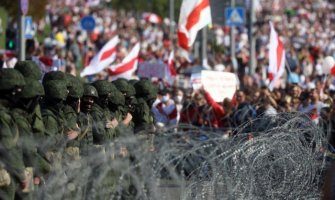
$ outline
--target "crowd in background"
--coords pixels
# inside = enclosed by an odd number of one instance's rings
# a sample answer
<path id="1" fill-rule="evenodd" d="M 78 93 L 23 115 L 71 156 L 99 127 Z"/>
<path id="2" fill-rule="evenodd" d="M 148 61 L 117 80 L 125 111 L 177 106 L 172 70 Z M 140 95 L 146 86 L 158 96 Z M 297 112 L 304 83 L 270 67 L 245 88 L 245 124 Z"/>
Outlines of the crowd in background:
<path id="1" fill-rule="evenodd" d="M 159 127 L 179 123 L 191 123 L 198 126 L 227 129 L 231 129 L 242 123 L 245 117 L 241 113 L 236 111 L 247 105 L 248 119 L 253 118 L 260 114 L 274 114 L 280 112 L 303 112 L 309 115 L 317 123 L 332 130 L 330 125 L 333 113 L 333 104 L 335 89 L 333 78 L 323 74 L 321 64 L 326 55 L 335 57 L 335 5 L 330 1 L 325 0 L 271 1 L 271 2 L 260 0 L 256 8 L 255 38 L 256 42 L 256 68 L 254 74 L 250 74 L 249 61 L 249 47 L 247 26 L 236 27 L 237 33 L 235 40 L 236 44 L 236 63 L 231 60 L 229 51 L 230 41 L 230 27 L 213 24 L 208 28 L 209 40 L 207 46 L 208 62 L 204 67 L 202 61 L 191 53 L 186 53 L 178 48 L 177 41 L 177 33 L 170 39 L 169 32 L 170 24 L 177 24 L 164 17 L 161 24 L 154 24 L 144 19 L 142 13 L 117 10 L 103 6 L 91 6 L 83 1 L 50 1 L 47 7 L 47 17 L 35 23 L 36 35 L 42 35 L 42 40 L 35 39 L 27 49 L 27 58 L 36 57 L 47 57 L 58 61 L 57 69 L 77 76 L 83 67 L 87 66 L 92 58 L 107 41 L 117 34 L 120 38 L 115 63 L 119 63 L 138 41 L 141 45 L 138 62 L 163 62 L 167 60 L 170 52 L 175 51 L 174 66 L 177 72 L 176 81 L 171 85 L 160 79 L 152 79 L 160 88 L 159 96 L 152 109 Z M 199 66 L 203 69 L 236 73 L 239 79 L 238 91 L 232 99 L 224 99 L 220 102 L 215 102 L 205 90 L 193 91 L 191 85 L 186 83 L 190 76 L 190 69 L 195 66 Z M 279 35 L 284 42 L 286 52 L 287 68 L 278 88 L 272 91 L 267 90 L 267 73 L 268 57 L 269 23 L 270 19 L 274 23 Z M 95 18 L 96 26 L 92 32 L 84 31 L 80 25 L 81 18 L 90 14 Z M 86 77 L 90 81 L 110 78 L 105 70 L 97 75 Z M 5 62 L 4 66 L 11 67 L 11 62 Z M 49 34 L 45 29 L 51 29 Z M 4 62 L 9 60 L 3 57 Z"/>
<path id="2" fill-rule="evenodd" d="M 335 5 L 331 1 L 323 0 L 270 1 L 260 0 L 256 10 L 257 21 L 255 25 L 256 53 L 257 62 L 255 72 L 250 74 L 248 31 L 246 27 L 236 27 L 236 62 L 230 58 L 230 27 L 213 24 L 208 27 L 207 64 L 198 58 L 194 48 L 188 53 L 178 48 L 176 32 L 170 39 L 170 24 L 176 24 L 166 18 L 157 24 L 144 19 L 142 13 L 117 10 L 103 5 L 91 6 L 82 0 L 72 1 L 50 1 L 46 8 L 47 14 L 45 18 L 34 23 L 36 38 L 27 41 L 26 56 L 28 60 L 40 59 L 40 67 L 34 75 L 25 62 L 16 62 L 15 54 L 1 54 L 1 68 L 19 68 L 23 71 L 1 69 L 0 84 L 0 112 L 2 134 L 6 134 L 10 140 L 2 140 L 1 146 L 0 185 L 8 187 L 5 192 L 15 197 L 15 188 L 27 188 L 28 180 L 22 173 L 27 166 L 32 166 L 36 175 L 35 185 L 40 185 L 43 177 L 48 177 L 53 169 L 67 159 L 77 160 L 77 156 L 88 156 L 101 150 L 100 146 L 112 141 L 127 130 L 131 132 L 160 133 L 160 129 L 164 129 L 183 124 L 192 125 L 230 135 L 234 135 L 234 129 L 260 116 L 269 116 L 284 112 L 299 112 L 304 113 L 323 129 L 330 144 L 335 145 L 335 83 L 332 76 L 323 74 L 322 63 L 326 56 L 335 57 Z M 160 78 L 138 81 L 135 73 L 132 81 L 119 79 L 119 86 L 114 86 L 107 71 L 81 78 L 79 74 L 101 48 L 115 35 L 119 35 L 115 64 L 120 63 L 136 43 L 140 42 L 139 63 L 165 63 L 172 51 L 176 54 L 173 60 L 177 76 L 173 83 Z M 203 86 L 195 90 L 189 82 L 193 68 L 236 73 L 239 82 L 234 96 L 217 102 Z M 286 52 L 286 72 L 277 88 L 271 91 L 268 87 L 269 82 L 267 78 L 269 27 L 269 20 L 273 21 L 278 33 L 283 40 Z M 96 23 L 94 30 L 90 32 L 84 31 L 80 24 L 81 17 L 92 15 Z M 43 139 L 30 143 L 29 139 L 36 138 L 32 133 L 42 133 Z M 50 193 L 56 195 L 55 189 L 63 187 L 56 184 L 50 186 Z M 66 119 L 63 115 L 65 104 L 70 111 Z M 13 183 L 2 177 L 9 177 L 8 173 L 15 178 Z M 121 148 L 121 155 L 127 155 L 127 149 Z M 34 85 L 42 90 L 30 90 Z M 59 151 L 59 147 L 64 147 L 65 153 Z M 2 169 L 15 169 L 7 173 Z M 45 73 L 42 79 L 40 75 L 40 70 Z M 41 96 L 45 96 L 40 106 Z M 21 136 L 13 134 L 19 131 Z M 13 130 L 16 125 L 20 130 Z M 23 152 L 21 147 L 29 150 Z M 14 122 L 22 119 L 22 123 Z M 91 85 L 82 83 L 93 82 Z M 20 84 L 15 79 L 22 80 Z M 80 96 L 78 88 L 82 90 Z"/>

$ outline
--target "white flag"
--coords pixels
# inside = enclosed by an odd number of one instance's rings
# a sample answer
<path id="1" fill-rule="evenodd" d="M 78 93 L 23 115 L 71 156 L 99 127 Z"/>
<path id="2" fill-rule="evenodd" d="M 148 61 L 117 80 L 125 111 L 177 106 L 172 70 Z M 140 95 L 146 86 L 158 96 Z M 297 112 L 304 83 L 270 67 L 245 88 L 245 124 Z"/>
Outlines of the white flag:
<path id="1" fill-rule="evenodd" d="M 183 0 L 181 7 L 178 28 L 178 38 L 180 47 L 187 50 L 191 47 L 194 42 L 196 38 L 197 32 L 200 30 L 204 27 L 212 22 L 211 17 L 211 13 L 210 9 L 209 0 Z"/>
<path id="2" fill-rule="evenodd" d="M 114 65 L 110 67 L 109 68 L 109 75 L 112 76 L 112 79 L 115 80 L 122 77 L 122 78 L 131 79 L 133 73 L 136 71 L 138 63 L 138 59 L 140 48 L 140 43 L 137 43 L 132 49 L 130 52 L 123 60 L 120 64 Z"/>
<path id="3" fill-rule="evenodd" d="M 278 36 L 277 33 L 274 28 L 272 23 L 270 21 L 270 26 L 271 30 L 270 34 L 269 53 L 269 65 L 268 72 L 269 80 L 271 81 L 269 87 L 270 90 L 274 90 L 273 89 L 276 83 L 283 74 L 285 70 L 285 51 L 283 43 Z"/>
<path id="4" fill-rule="evenodd" d="M 101 50 L 96 54 L 90 62 L 88 66 L 84 68 L 80 75 L 82 77 L 84 76 L 96 74 L 102 71 L 115 61 L 116 55 L 116 49 L 117 45 L 119 42 L 119 38 L 118 36 L 114 36 L 109 42 L 105 44 Z"/>

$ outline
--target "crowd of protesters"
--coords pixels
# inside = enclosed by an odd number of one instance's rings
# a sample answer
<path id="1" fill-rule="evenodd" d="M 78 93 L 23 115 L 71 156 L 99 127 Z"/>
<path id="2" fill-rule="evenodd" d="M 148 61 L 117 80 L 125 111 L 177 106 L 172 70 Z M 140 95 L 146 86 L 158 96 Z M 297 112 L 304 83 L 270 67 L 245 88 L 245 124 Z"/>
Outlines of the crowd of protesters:
<path id="1" fill-rule="evenodd" d="M 143 80 L 144 86 L 150 86 L 148 91 L 154 90 L 155 95 L 148 98 L 148 94 L 141 94 L 142 88 L 136 90 L 137 102 L 135 110 L 141 110 L 134 114 L 130 114 L 133 108 L 129 107 L 129 112 L 120 113 L 120 120 L 111 120 L 101 129 L 114 129 L 119 121 L 128 125 L 134 122 L 135 133 L 137 127 L 149 129 L 141 120 L 145 119 L 150 122 L 150 131 L 159 132 L 159 130 L 184 124 L 192 125 L 213 131 L 221 131 L 227 135 L 234 134 L 233 129 L 260 116 L 268 116 L 283 112 L 296 112 L 305 113 L 323 130 L 331 145 L 335 147 L 335 83 L 330 75 L 324 74 L 322 63 L 327 56 L 335 57 L 335 6 L 331 1 L 323 0 L 271 1 L 260 0 L 256 10 L 257 21 L 255 28 L 257 65 L 252 75 L 249 63 L 249 54 L 248 31 L 246 27 L 237 27 L 236 44 L 236 62 L 230 58 L 230 28 L 214 24 L 208 27 L 209 37 L 207 49 L 208 62 L 204 63 L 197 57 L 178 48 L 176 32 L 170 39 L 170 25 L 176 23 L 164 18 L 161 23 L 153 23 L 143 18 L 142 13 L 121 11 L 106 6 L 103 1 L 93 6 L 82 0 L 64 1 L 50 1 L 46 8 L 47 14 L 45 18 L 34 23 L 36 38 L 27 42 L 26 56 L 28 60 L 40 61 L 39 66 L 43 72 L 60 71 L 76 76 L 80 86 L 79 74 L 95 55 L 113 36 L 118 35 L 120 39 L 117 49 L 115 64 L 120 63 L 135 45 L 140 41 L 139 63 L 165 63 L 172 51 L 174 52 L 174 65 L 177 75 L 172 83 L 164 79 L 152 77 L 150 84 Z M 202 69 L 235 73 L 240 80 L 233 98 L 226 98 L 217 102 L 204 86 L 194 90 L 189 82 L 192 69 L 200 65 Z M 269 82 L 267 78 L 269 27 L 269 20 L 273 21 L 278 33 L 284 42 L 286 53 L 286 72 L 275 89 L 271 91 L 268 87 Z M 61 109 L 59 102 L 47 100 L 57 92 L 62 98 L 76 107 L 79 98 L 67 98 L 68 89 L 64 83 L 54 84 L 45 82 L 45 103 Z M 96 89 L 86 85 L 88 88 L 82 100 L 85 115 L 92 109 L 92 100 L 98 96 Z M 97 82 L 101 80 L 108 85 L 111 78 L 106 70 L 100 73 L 82 78 L 83 82 Z M 2 53 L 0 61 L 2 68 L 14 68 L 17 60 L 15 54 Z M 80 25 L 80 20 L 86 15 L 92 15 L 96 23 L 94 30 L 90 32 L 84 31 Z M 1 84 L 3 93 L 2 98 L 16 95 L 17 85 L 1 76 L 2 80 L 13 83 L 13 88 L 6 88 L 7 84 Z M 66 124 L 57 121 L 61 118 L 56 116 L 53 129 L 46 125 L 45 133 L 65 131 L 60 129 Z M 79 128 L 76 123 L 72 124 L 67 120 L 71 126 L 67 133 L 67 140 L 71 141 L 78 137 L 74 132 Z M 32 98 L 27 107 L 26 97 L 22 97 L 22 105 L 27 109 L 38 104 L 37 100 L 42 94 L 36 94 L 36 100 Z M 83 150 L 99 142 L 92 141 L 93 136 L 86 136 L 87 131 L 81 139 L 90 145 L 83 145 Z M 130 104 L 126 98 L 127 92 L 113 91 L 114 97 L 110 97 L 110 101 L 116 101 L 117 94 Z M 61 153 L 53 149 L 56 145 L 45 144 L 49 147 L 44 154 L 51 153 L 55 157 Z M 13 169 L 19 165 L 22 169 L 32 163 L 17 164 L 11 156 L 8 162 L 12 163 Z M 93 121 L 84 115 L 79 115 L 84 118 L 80 128 L 92 127 L 84 124 Z M 48 124 L 49 112 L 42 106 L 44 123 Z M 26 177 L 18 177 L 17 184 L 27 185 Z M 103 104 L 107 95 L 99 95 L 99 103 Z M 6 148 L 19 155 L 15 150 L 16 144 Z M 32 145 L 31 152 L 37 154 L 38 147 Z M 10 185 L 8 180 L 1 179 L 0 184 Z M 3 167 L 0 162 L 0 177 L 4 175 Z M 12 196 L 15 185 L 7 189 Z M 156 87 L 151 87 L 152 83 L 160 88 L 156 96 Z M 31 83 L 41 86 L 37 79 Z M 118 132 L 109 133 L 112 139 Z M 59 88 L 63 88 L 63 94 L 59 93 Z M 47 94 L 50 87 L 54 91 Z M 7 110 L 5 103 L 1 109 Z M 19 111 L 15 120 L 21 116 Z M 26 88 L 25 92 L 29 94 L 30 90 Z M 8 26 L 15 26 L 11 21 Z M 135 72 L 133 79 L 138 79 Z M 42 180 L 37 180 L 36 186 Z M 43 81 L 49 76 L 44 76 Z M 13 134 L 13 140 L 17 142 Z"/>
<path id="2" fill-rule="evenodd" d="M 36 35 L 42 35 L 43 41 L 34 40 L 27 50 L 27 58 L 38 57 L 47 57 L 58 61 L 57 69 L 77 76 L 83 67 L 87 66 L 92 58 L 112 36 L 118 35 L 121 41 L 118 46 L 116 59 L 115 63 L 119 63 L 138 41 L 141 45 L 139 62 L 163 62 L 167 60 L 170 52 L 175 51 L 174 66 L 177 72 L 177 76 L 174 84 L 169 84 L 163 79 L 151 79 L 161 88 L 158 97 L 152 108 L 158 128 L 181 123 L 190 123 L 197 126 L 229 130 L 261 114 L 269 115 L 281 112 L 302 112 L 307 114 L 330 134 L 332 129 L 332 117 L 335 113 L 333 103 L 335 96 L 335 86 L 331 77 L 324 75 L 321 67 L 323 59 L 327 56 L 335 56 L 335 6 L 331 1 L 321 0 L 275 1 L 271 2 L 260 0 L 256 8 L 257 23 L 255 23 L 256 52 L 257 62 L 254 74 L 250 74 L 248 32 L 246 27 L 236 27 L 238 33 L 236 37 L 236 63 L 231 60 L 229 51 L 230 41 L 229 27 L 214 24 L 209 27 L 209 39 L 207 48 L 208 62 L 203 69 L 237 73 L 239 80 L 238 89 L 232 99 L 227 98 L 219 102 L 215 102 L 208 92 L 203 89 L 193 91 L 191 85 L 185 84 L 185 80 L 189 80 L 189 69 L 202 64 L 199 59 L 179 49 L 177 43 L 177 34 L 170 38 L 169 31 L 170 25 L 175 23 L 166 18 L 159 24 L 152 23 L 144 19 L 140 13 L 117 10 L 104 6 L 105 2 L 100 1 L 101 5 L 92 6 L 80 0 L 75 1 L 51 1 L 46 8 L 48 13 L 45 18 L 35 23 Z M 266 87 L 269 83 L 267 76 L 268 57 L 269 25 L 270 20 L 274 22 L 279 35 L 284 42 L 286 51 L 287 69 L 278 87 L 271 91 Z M 96 24 L 95 29 L 91 32 L 83 31 L 80 25 L 81 18 L 90 14 L 95 18 Z M 85 78 L 91 81 L 102 79 L 109 79 L 109 74 L 105 71 Z M 3 55 L 4 67 L 13 67 L 12 58 L 7 58 Z M 50 33 L 46 34 L 46 28 L 50 28 Z"/>

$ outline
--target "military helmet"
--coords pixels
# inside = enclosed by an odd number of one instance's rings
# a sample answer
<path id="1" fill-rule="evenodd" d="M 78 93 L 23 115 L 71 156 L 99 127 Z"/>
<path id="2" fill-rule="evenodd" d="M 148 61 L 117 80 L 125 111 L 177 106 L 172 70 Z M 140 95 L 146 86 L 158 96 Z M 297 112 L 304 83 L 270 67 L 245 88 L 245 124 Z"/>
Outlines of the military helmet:
<path id="1" fill-rule="evenodd" d="M 80 98 L 82 97 L 84 93 L 84 89 L 83 84 L 79 82 L 78 84 L 74 85 L 70 88 L 69 87 L 69 92 L 68 96 L 71 97 L 76 98 Z"/>
<path id="2" fill-rule="evenodd" d="M 25 81 L 23 76 L 18 70 L 10 68 L 6 68 L 4 69 L 0 69 L 0 90 L 10 90 L 15 88 L 16 87 L 21 87 L 25 86 Z"/>
<path id="3" fill-rule="evenodd" d="M 128 81 L 129 84 L 134 86 L 139 80 L 136 79 L 132 79 Z"/>
<path id="4" fill-rule="evenodd" d="M 157 96 L 158 88 L 154 85 L 148 80 L 139 80 L 134 86 L 136 90 L 136 95 L 137 97 L 141 97 L 146 99 L 150 99 L 158 97 Z"/>
<path id="5" fill-rule="evenodd" d="M 84 90 L 83 85 L 79 79 L 71 74 L 66 73 L 65 75 L 68 83 L 69 84 L 68 87 L 69 92 L 68 96 L 75 98 L 81 98 L 83 95 Z"/>
<path id="6" fill-rule="evenodd" d="M 41 96 L 45 95 L 45 92 L 42 84 L 37 80 L 29 78 L 25 78 L 25 80 L 26 84 L 21 93 L 19 93 L 19 97 L 22 98 L 32 98 L 36 96 Z"/>
<path id="7" fill-rule="evenodd" d="M 125 96 L 120 92 L 121 91 L 115 90 L 111 96 L 109 97 L 109 101 L 112 103 L 116 105 L 125 105 Z"/>
<path id="8" fill-rule="evenodd" d="M 120 78 L 114 81 L 113 82 L 113 83 L 119 91 L 125 94 L 126 94 L 127 97 L 134 96 L 135 96 L 136 92 L 134 86 L 128 83 L 129 82 L 125 79 Z"/>
<path id="9" fill-rule="evenodd" d="M 89 84 L 85 84 L 84 87 L 84 91 L 83 96 L 89 96 L 93 97 L 98 98 L 98 93 L 97 89 L 93 86 Z"/>
<path id="10" fill-rule="evenodd" d="M 108 96 L 116 89 L 114 85 L 113 85 L 109 82 L 106 80 L 98 80 L 96 81 L 92 84 L 96 89 L 98 93 L 99 96 Z"/>
<path id="11" fill-rule="evenodd" d="M 45 94 L 46 98 L 53 99 L 57 99 L 66 100 L 68 93 L 68 92 L 65 81 L 59 80 L 50 80 L 43 84 L 45 92 Z"/>
<path id="12" fill-rule="evenodd" d="M 128 88 L 127 95 L 128 97 L 133 96 L 137 95 L 136 94 L 136 91 L 134 86 L 130 84 L 128 84 Z"/>
<path id="13" fill-rule="evenodd" d="M 43 78 L 43 84 L 47 82 L 47 81 L 54 80 L 60 80 L 64 81 L 68 89 L 71 87 L 71 84 L 68 78 L 67 78 L 65 73 L 61 71 L 51 71 L 47 73 L 46 73 Z"/>
<path id="14" fill-rule="evenodd" d="M 18 70 L 25 78 L 30 78 L 36 80 L 40 80 L 42 77 L 42 73 L 40 69 L 36 63 L 32 61 L 28 60 L 26 61 L 19 61 L 15 64 L 14 68 Z"/>

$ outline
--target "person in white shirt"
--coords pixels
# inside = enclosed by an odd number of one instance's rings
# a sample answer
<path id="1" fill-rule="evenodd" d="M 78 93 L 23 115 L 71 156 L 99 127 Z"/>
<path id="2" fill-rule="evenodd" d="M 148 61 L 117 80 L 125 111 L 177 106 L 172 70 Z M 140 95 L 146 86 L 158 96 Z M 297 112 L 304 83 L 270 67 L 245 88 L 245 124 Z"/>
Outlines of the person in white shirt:
<path id="1" fill-rule="evenodd" d="M 159 127 L 163 127 L 172 126 L 177 124 L 177 114 L 178 114 L 176 106 L 174 101 L 171 97 L 171 95 L 169 91 L 165 90 L 161 91 L 160 90 L 158 97 L 154 103 L 152 107 L 152 111 L 154 115 L 156 124 Z"/>

